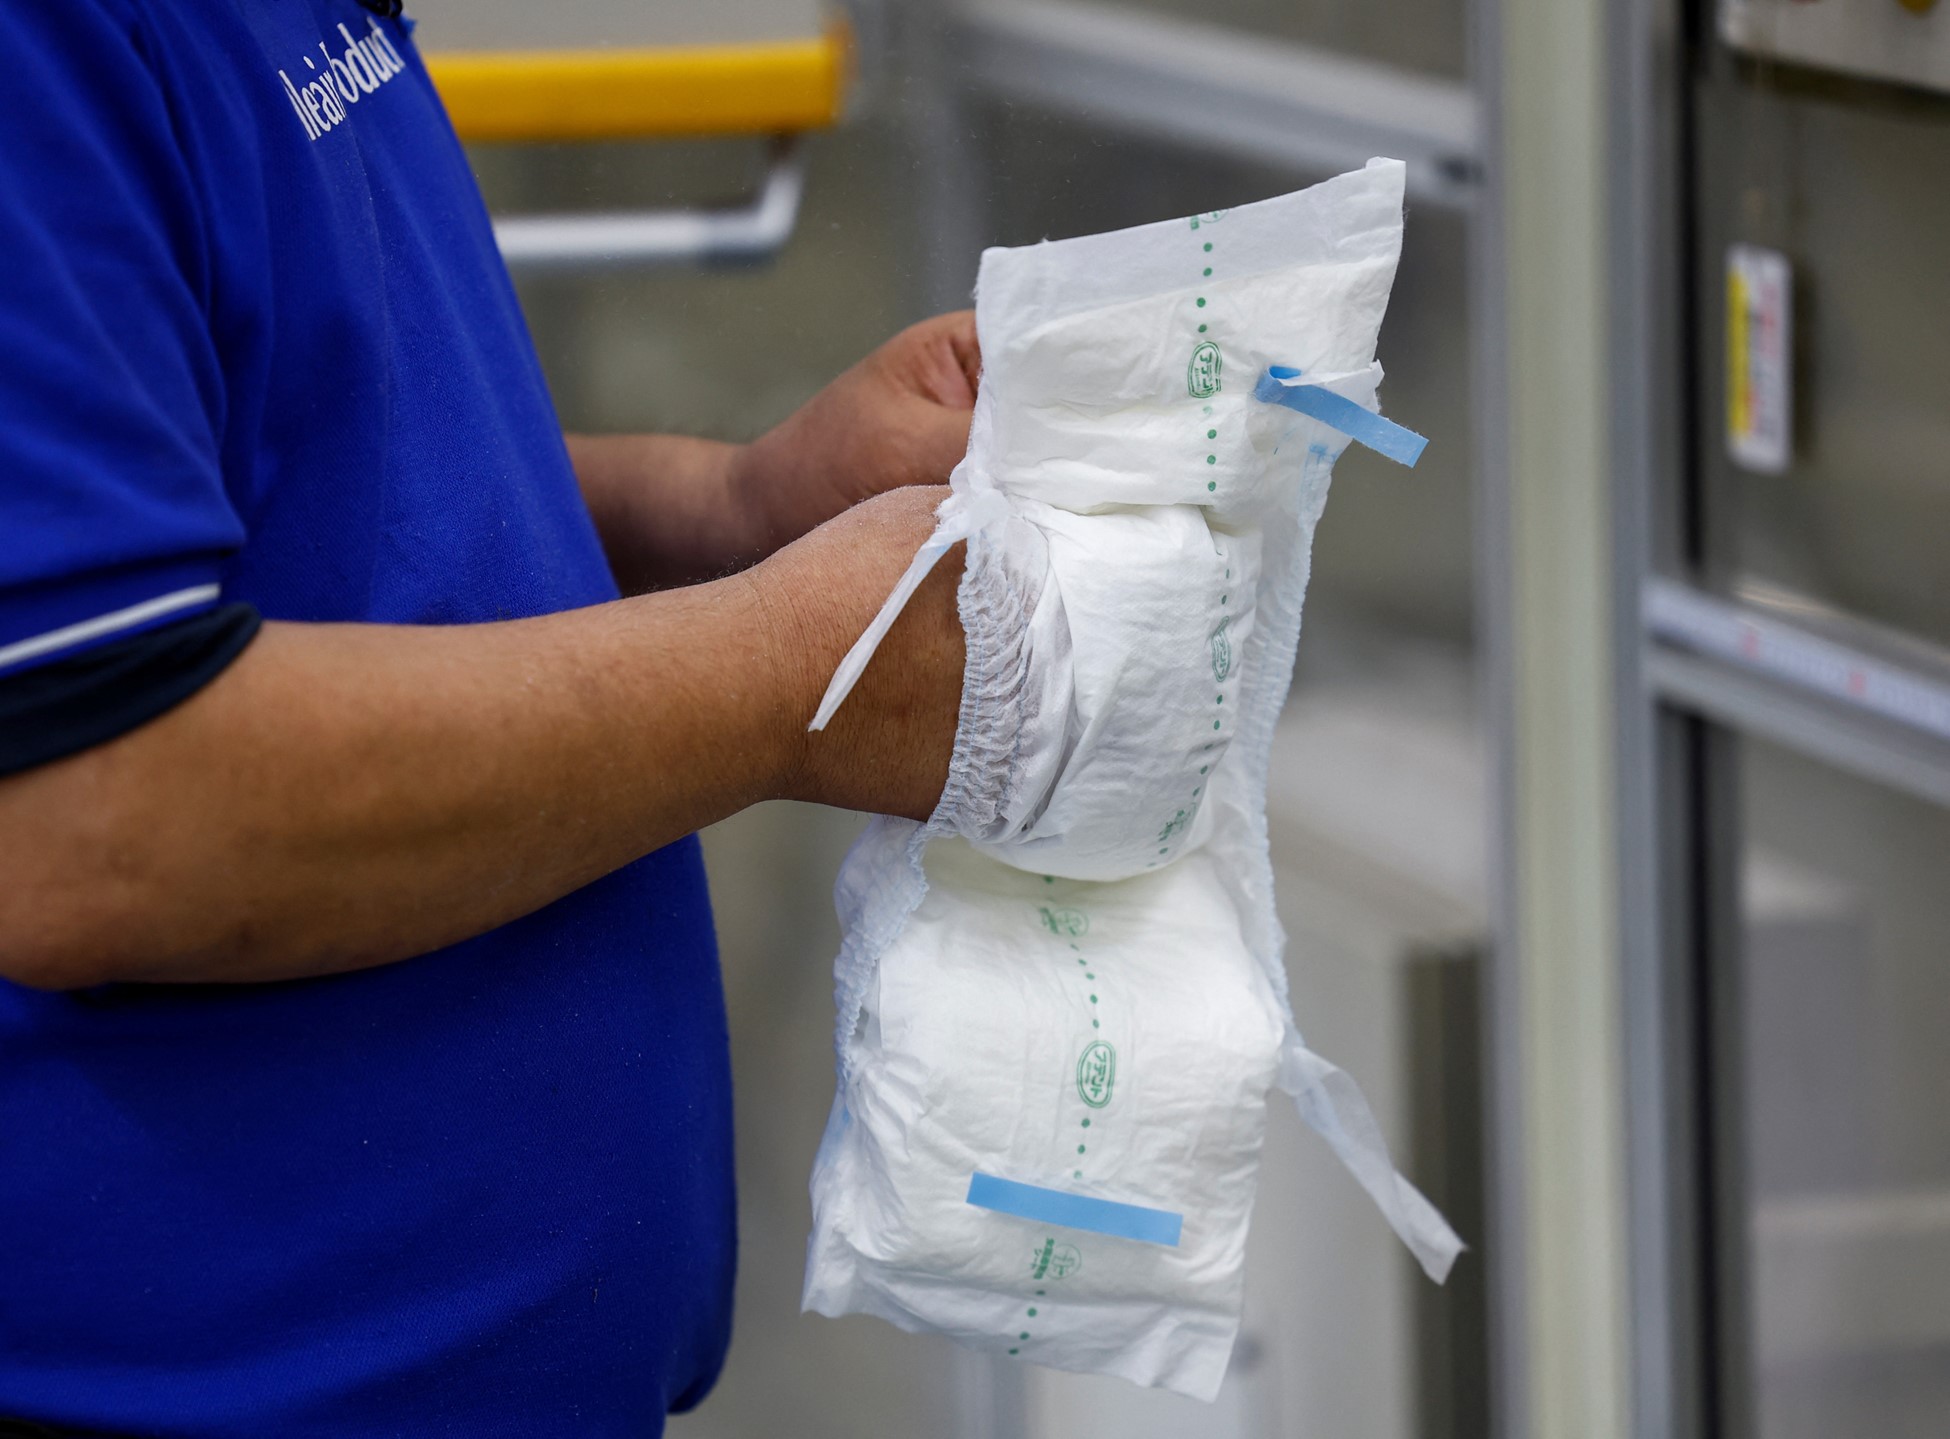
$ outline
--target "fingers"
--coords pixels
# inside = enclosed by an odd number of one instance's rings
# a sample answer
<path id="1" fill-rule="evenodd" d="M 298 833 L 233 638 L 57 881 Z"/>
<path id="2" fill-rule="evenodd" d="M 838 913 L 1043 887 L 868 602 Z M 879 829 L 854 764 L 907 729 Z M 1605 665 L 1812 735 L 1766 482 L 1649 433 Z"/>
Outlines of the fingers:
<path id="1" fill-rule="evenodd" d="M 908 375 L 917 393 L 949 409 L 972 410 L 980 373 L 980 355 L 973 311 L 961 311 L 935 317 L 911 327 L 890 343 L 890 348 L 897 348 L 908 362 Z"/>
<path id="2" fill-rule="evenodd" d="M 981 372 L 981 354 L 974 310 L 962 310 L 936 318 L 967 388 L 968 406 L 972 407 Z"/>

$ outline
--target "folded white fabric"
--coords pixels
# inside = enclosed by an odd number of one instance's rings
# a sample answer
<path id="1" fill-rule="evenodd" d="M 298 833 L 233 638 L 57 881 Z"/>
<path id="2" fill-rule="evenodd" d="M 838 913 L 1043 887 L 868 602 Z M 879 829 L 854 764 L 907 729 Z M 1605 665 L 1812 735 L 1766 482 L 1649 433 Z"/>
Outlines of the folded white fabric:
<path id="1" fill-rule="evenodd" d="M 1393 1169 L 1376 1125 L 1352 1082 L 1305 1047 L 1290 1015 L 1263 812 L 1272 730 L 1290 681 L 1313 536 L 1334 463 L 1353 433 L 1386 450 L 1403 436 L 1376 418 L 1374 348 L 1399 254 L 1403 169 L 1382 160 L 1313 189 L 1230 212 L 984 256 L 976 306 L 985 364 L 969 448 L 930 544 L 836 677 L 816 724 L 831 715 L 927 566 L 963 537 L 970 547 L 959 599 L 969 655 L 949 786 L 928 825 L 876 820 L 840 876 L 839 1093 L 815 1170 L 805 1307 L 827 1314 L 866 1312 L 1057 1367 L 1106 1372 L 1210 1399 L 1222 1378 L 1238 1322 L 1245 1237 L 1270 1086 L 1287 1087 L 1436 1279 L 1461 1247 L 1439 1215 Z"/>

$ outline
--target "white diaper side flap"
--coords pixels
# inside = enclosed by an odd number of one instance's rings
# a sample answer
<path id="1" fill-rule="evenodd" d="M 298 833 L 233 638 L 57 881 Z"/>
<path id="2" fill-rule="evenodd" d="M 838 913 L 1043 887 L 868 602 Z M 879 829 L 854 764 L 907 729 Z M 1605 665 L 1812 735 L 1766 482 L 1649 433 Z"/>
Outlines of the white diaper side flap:
<path id="1" fill-rule="evenodd" d="M 1277 1084 L 1293 1098 L 1302 1118 L 1321 1136 L 1373 1200 L 1396 1235 L 1406 1244 L 1430 1279 L 1442 1284 L 1465 1245 L 1437 1209 L 1393 1167 L 1385 1139 L 1363 1093 L 1350 1075 L 1307 1048 L 1296 1028 L 1289 1027 L 1282 1049 Z"/>

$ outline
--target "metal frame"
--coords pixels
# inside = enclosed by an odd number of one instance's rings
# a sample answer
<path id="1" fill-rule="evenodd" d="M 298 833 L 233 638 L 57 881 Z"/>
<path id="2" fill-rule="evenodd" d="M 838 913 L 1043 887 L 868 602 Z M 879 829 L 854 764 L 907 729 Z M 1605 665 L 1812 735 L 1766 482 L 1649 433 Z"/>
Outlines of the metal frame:
<path id="1" fill-rule="evenodd" d="M 517 275 L 554 271 L 594 272 L 619 268 L 677 264 L 754 263 L 774 257 L 792 236 L 805 187 L 804 141 L 795 135 L 773 141 L 760 191 L 749 205 L 726 209 L 659 209 L 642 211 L 510 216 L 495 218 L 494 230 L 505 264 Z"/>
<path id="2" fill-rule="evenodd" d="M 1736 756 L 1741 736 L 1757 737 L 1934 803 L 1950 805 L 1950 680 L 1918 646 L 1893 645 L 1871 625 L 1723 596 L 1662 571 L 1652 536 L 1697 523 L 1698 510 L 1672 478 L 1692 475 L 1699 447 L 1696 360 L 1684 323 L 1691 303 L 1687 40 L 1680 0 L 1629 0 L 1618 5 L 1613 130 L 1618 139 L 1613 310 L 1624 368 L 1615 398 L 1620 817 L 1619 887 L 1631 1153 L 1634 1431 L 1646 1439 L 1751 1433 L 1747 1248 L 1742 1222 L 1741 1096 L 1736 1092 L 1739 802 Z M 1697 533 L 1673 560 L 1714 575 Z"/>
<path id="3" fill-rule="evenodd" d="M 1950 747 L 1931 737 L 1867 714 L 1852 714 L 1819 691 L 1785 684 L 1733 665 L 1660 644 L 1649 650 L 1647 669 L 1649 683 L 1658 701 L 1708 719 L 1728 729 L 1767 740 L 1873 782 L 1940 805 L 1950 806 Z"/>
<path id="4" fill-rule="evenodd" d="M 1645 1439 L 1696 1439 L 1704 1433 L 1700 1284 L 1700 1153 L 1698 1013 L 1690 952 L 1659 919 L 1686 883 L 1695 842 L 1688 808 L 1672 809 L 1698 778 L 1683 728 L 1662 723 L 1649 698 L 1646 658 L 1640 635 L 1641 587 L 1655 560 L 1656 480 L 1684 463 L 1687 446 L 1688 367 L 1677 298 L 1683 294 L 1684 229 L 1681 217 L 1683 48 L 1678 0 L 1623 0 L 1611 9 L 1611 317 L 1616 365 L 1612 411 L 1613 669 L 1618 714 L 1615 743 L 1620 991 L 1623 1028 L 1632 1431 Z"/>
<path id="5" fill-rule="evenodd" d="M 1950 808 L 1950 743 L 1925 725 L 1888 717 L 1857 697 L 1834 695 L 1821 667 L 1778 664 L 1735 647 L 1691 648 L 1699 636 L 1683 619 L 1708 617 L 1713 627 L 1766 624 L 1770 640 L 1854 668 L 1886 664 L 1872 648 L 1848 649 L 1818 630 L 1783 623 L 1673 580 L 1655 577 L 1646 580 L 1645 686 L 1635 708 L 1658 716 L 1657 772 L 1662 780 L 1658 823 L 1638 843 L 1642 862 L 1661 866 L 1660 906 L 1624 919 L 1665 947 L 1657 968 L 1670 988 L 1660 1013 L 1642 1016 L 1631 1047 L 1662 1064 L 1670 1094 L 1694 1101 L 1668 1107 L 1676 1128 L 1663 1138 L 1663 1167 L 1677 1197 L 1660 1211 L 1645 1209 L 1633 1236 L 1641 1266 L 1659 1252 L 1671 1259 L 1675 1282 L 1663 1312 L 1641 1317 L 1669 1342 L 1639 1356 L 1640 1435 L 1725 1436 L 1742 1439 L 1754 1432 L 1750 1242 L 1746 1227 L 1745 1097 L 1741 1090 L 1740 742 L 1751 737 L 1764 740 L 1886 787 Z M 1646 1400 L 1663 1386 L 1674 1402 L 1663 1428 Z M 1640 1181 L 1647 1181 L 1655 1163 L 1639 1155 Z"/>
<path id="6" fill-rule="evenodd" d="M 1643 621 L 1649 637 L 1663 648 L 1697 654 L 1710 667 L 1763 677 L 1796 703 L 1814 703 L 1831 714 L 1835 725 L 1853 730 L 1889 726 L 1927 744 L 1950 745 L 1950 680 L 1931 672 L 1927 665 L 1886 657 L 1895 647 L 1868 625 L 1828 615 L 1820 626 L 1786 619 L 1776 610 L 1725 599 L 1670 579 L 1655 578 L 1646 586 L 1642 601 Z M 1931 789 L 1928 797 L 1939 798 L 1942 791 Z"/>
<path id="7" fill-rule="evenodd" d="M 1880 80 L 1950 92 L 1950 53 L 1943 41 L 1950 36 L 1950 14 L 1939 8 L 1910 4 L 1857 7 L 1815 6 L 1783 0 L 1719 0 L 1719 32 L 1725 43 L 1754 55 Z"/>
<path id="8" fill-rule="evenodd" d="M 1469 86 L 1288 42 L 1242 34 L 1216 25 L 1064 0 L 964 0 L 952 9 L 950 44 L 971 83 L 990 94 L 1174 142 L 1306 169 L 1345 170 L 1383 153 L 1408 162 L 1410 196 L 1427 203 L 1466 208 L 1479 191 L 1479 117 Z"/>
<path id="9" fill-rule="evenodd" d="M 1524 1114 L 1522 1073 L 1506 1038 L 1521 1031 L 1521 984 L 1510 941 L 1517 928 L 1518 893 L 1512 864 L 1515 819 L 1508 780 L 1514 769 L 1513 677 L 1516 664 L 1511 627 L 1503 621 L 1516 605 L 1508 560 L 1511 528 L 1508 431 L 1509 317 L 1504 252 L 1504 167 L 1492 161 L 1482 165 L 1482 189 L 1470 226 L 1470 311 L 1479 400 L 1474 440 L 1480 479 L 1475 518 L 1477 633 L 1483 668 L 1482 697 L 1493 799 L 1485 826 L 1489 862 L 1492 947 L 1487 959 L 1480 1045 L 1486 1059 L 1487 1183 L 1491 1433 L 1511 1439 L 1531 1433 L 1527 1362 L 1528 1306 L 1523 1258 L 1526 1221 L 1521 1142 Z M 1476 0 L 1471 53 L 1472 83 L 1481 103 L 1480 142 L 1485 157 L 1502 155 L 1502 112 L 1503 30 L 1500 0 Z"/>
<path id="10" fill-rule="evenodd" d="M 1650 401 L 1648 374 L 1610 340 L 1651 244 L 1625 232 L 1640 171 L 1621 168 L 1619 99 L 1638 83 L 1621 50 L 1618 0 L 1488 0 L 1482 89 L 1494 128 L 1479 287 L 1487 321 L 1483 372 L 1499 387 L 1487 397 L 1480 557 L 1492 716 L 1497 729 L 1496 850 L 1500 864 L 1494 999 L 1499 1227 L 1499 1434 L 1624 1439 L 1641 1386 L 1632 1362 L 1645 1345 L 1633 1330 L 1632 1151 L 1625 1092 L 1636 1072 L 1624 1048 L 1634 998 L 1620 979 L 1633 948 L 1619 916 L 1651 880 L 1618 864 L 1623 832 L 1644 822 L 1627 771 L 1646 744 L 1631 718 L 1633 646 L 1621 644 L 1620 601 L 1641 536 L 1629 413 Z"/>

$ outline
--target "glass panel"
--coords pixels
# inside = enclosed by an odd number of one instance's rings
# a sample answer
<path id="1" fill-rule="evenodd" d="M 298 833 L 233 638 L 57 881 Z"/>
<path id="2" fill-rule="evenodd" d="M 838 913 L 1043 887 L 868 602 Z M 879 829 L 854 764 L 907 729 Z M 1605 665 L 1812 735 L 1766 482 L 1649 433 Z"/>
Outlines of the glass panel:
<path id="1" fill-rule="evenodd" d="M 1950 99 L 1743 62 L 1716 51 L 1699 91 L 1697 358 L 1703 382 L 1700 439 L 1707 561 L 1719 579 L 1758 579 L 1941 644 L 1950 644 L 1950 567 L 1943 564 L 1942 537 L 1950 531 L 1950 413 L 1941 385 L 1950 365 L 1950 268 L 1942 263 L 1945 233 L 1950 233 Z M 1793 270 L 1791 455 L 1781 474 L 1745 467 L 1728 458 L 1731 352 L 1741 350 L 1728 321 L 1728 249 L 1740 243 L 1783 254 Z M 1745 371 L 1768 343 L 1756 332 Z"/>
<path id="2" fill-rule="evenodd" d="M 1738 1107 L 1736 1231 L 1744 1236 L 1746 1281 L 1739 1305 L 1754 1388 L 1744 1407 L 1760 1439 L 1942 1435 L 1950 1412 L 1950 1011 L 1944 940 L 1950 921 L 1950 813 L 1852 778 L 1757 741 L 1741 742 L 1742 945 L 1724 1024 Z"/>

